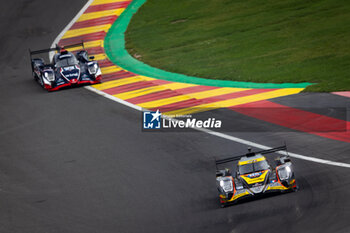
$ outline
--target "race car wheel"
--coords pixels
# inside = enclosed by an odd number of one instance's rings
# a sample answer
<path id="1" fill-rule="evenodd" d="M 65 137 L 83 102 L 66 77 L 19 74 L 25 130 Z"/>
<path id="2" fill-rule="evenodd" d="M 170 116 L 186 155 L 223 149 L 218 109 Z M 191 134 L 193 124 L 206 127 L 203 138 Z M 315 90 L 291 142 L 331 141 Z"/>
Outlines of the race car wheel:
<path id="1" fill-rule="evenodd" d="M 44 83 L 41 76 L 40 78 L 39 76 L 39 83 L 44 89 Z"/>
<path id="2" fill-rule="evenodd" d="M 225 203 L 220 201 L 220 207 L 223 208 L 227 207 L 227 204 Z"/>
<path id="3" fill-rule="evenodd" d="M 292 190 L 293 192 L 297 192 L 299 190 L 299 186 L 297 184 L 296 187 L 292 188 Z"/>

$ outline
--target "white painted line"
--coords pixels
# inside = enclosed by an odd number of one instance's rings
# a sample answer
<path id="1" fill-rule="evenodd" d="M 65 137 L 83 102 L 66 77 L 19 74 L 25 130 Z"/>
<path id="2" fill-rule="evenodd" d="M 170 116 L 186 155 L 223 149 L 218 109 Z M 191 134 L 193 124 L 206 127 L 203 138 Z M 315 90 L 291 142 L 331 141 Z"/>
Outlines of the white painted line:
<path id="1" fill-rule="evenodd" d="M 144 109 L 139 106 L 135 105 L 123 100 L 108 94 L 95 88 L 91 86 L 85 86 L 86 89 L 96 93 L 102 96 L 111 100 L 127 106 L 131 108 L 133 108 L 139 111 L 141 111 Z"/>
<path id="2" fill-rule="evenodd" d="M 192 127 L 194 129 L 205 133 L 225 139 L 232 141 L 249 146 L 257 148 L 264 150 L 272 149 L 272 147 L 270 147 L 250 141 L 236 137 L 226 134 L 214 131 L 208 129 Z M 291 157 L 304 160 L 323 164 L 337 166 L 341 167 L 350 168 L 350 164 L 340 162 L 336 162 L 328 160 L 321 159 L 313 157 L 307 156 L 302 155 L 290 152 L 282 151 L 278 151 L 280 152 L 275 152 L 282 155 L 288 155 Z M 148 110 L 141 107 L 128 102 L 108 94 L 102 91 L 96 89 L 90 86 L 86 86 L 85 88 L 118 103 L 123 104 L 136 110 L 141 111 Z M 179 120 L 173 118 L 167 117 L 162 117 L 175 122 Z"/>
<path id="3" fill-rule="evenodd" d="M 264 150 L 271 149 L 271 147 L 256 143 L 229 135 L 207 129 L 199 128 L 193 128 L 193 129 L 215 136 L 232 141 L 246 145 Z M 288 156 L 295 158 L 313 162 L 329 165 L 341 167 L 350 168 L 350 164 L 340 162 L 336 162 L 302 155 L 294 153 L 288 152 Z M 85 88 L 90 91 L 94 92 L 102 96 L 111 100 L 127 106 L 140 111 L 147 110 L 138 106 L 118 98 L 96 89 L 90 86 L 86 86 Z M 89 6 L 94 0 L 89 0 L 79 12 L 72 20 L 55 39 L 51 47 L 55 46 L 61 38 L 65 33 L 83 13 Z M 286 151 L 280 151 L 276 153 L 283 155 L 287 155 Z M 176 119 L 170 118 L 166 118 L 173 121 L 177 121 Z M 50 61 L 54 54 L 50 54 Z"/>
<path id="4" fill-rule="evenodd" d="M 258 148 L 263 150 L 272 149 L 272 147 L 270 147 L 260 144 L 256 143 L 246 140 L 242 139 L 229 135 L 218 132 L 213 131 L 208 129 L 196 128 L 196 130 L 200 131 L 219 137 L 239 143 L 247 145 L 253 147 Z M 278 151 L 280 152 L 275 152 L 282 155 L 288 155 L 291 157 L 308 161 L 324 164 L 342 167 L 349 168 L 350 168 L 350 164 L 340 162 L 336 162 L 328 160 L 321 159 L 313 157 L 307 156 L 302 155 L 290 152 L 282 151 Z"/>

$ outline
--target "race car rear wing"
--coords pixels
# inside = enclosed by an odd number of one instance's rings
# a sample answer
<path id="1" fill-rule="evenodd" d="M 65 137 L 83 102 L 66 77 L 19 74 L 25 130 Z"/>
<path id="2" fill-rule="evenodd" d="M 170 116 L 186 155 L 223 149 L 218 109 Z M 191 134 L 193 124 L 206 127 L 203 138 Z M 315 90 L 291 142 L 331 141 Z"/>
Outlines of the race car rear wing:
<path id="1" fill-rule="evenodd" d="M 60 46 L 57 44 L 56 43 L 56 47 L 52 48 L 38 50 L 32 51 L 29 48 L 30 59 L 32 63 L 32 55 L 40 54 L 45 53 L 47 53 L 55 51 L 60 51 L 62 48 L 67 49 L 75 47 L 83 47 L 84 50 L 84 43 L 83 41 L 80 43 L 72 44 L 64 46 Z M 32 66 L 32 72 L 33 70 L 33 64 Z"/>
<path id="2" fill-rule="evenodd" d="M 75 47 L 79 47 L 79 46 L 84 48 L 84 43 L 83 41 L 80 43 L 72 44 L 64 46 L 60 46 L 57 44 L 56 43 L 56 47 L 52 48 L 44 49 L 33 51 L 32 51 L 29 49 L 30 56 L 33 55 L 37 54 L 46 53 L 53 51 L 58 51 L 63 48 L 67 49 Z"/>
<path id="3" fill-rule="evenodd" d="M 248 148 L 248 153 L 243 155 L 235 156 L 230 157 L 218 160 L 215 160 L 216 164 L 217 165 L 226 163 L 234 161 L 240 160 L 240 158 L 245 156 L 250 157 L 254 156 L 258 154 L 267 154 L 275 152 L 284 150 L 287 151 L 287 149 L 286 145 L 278 147 L 265 150 L 253 152 L 252 153 L 250 148 Z"/>

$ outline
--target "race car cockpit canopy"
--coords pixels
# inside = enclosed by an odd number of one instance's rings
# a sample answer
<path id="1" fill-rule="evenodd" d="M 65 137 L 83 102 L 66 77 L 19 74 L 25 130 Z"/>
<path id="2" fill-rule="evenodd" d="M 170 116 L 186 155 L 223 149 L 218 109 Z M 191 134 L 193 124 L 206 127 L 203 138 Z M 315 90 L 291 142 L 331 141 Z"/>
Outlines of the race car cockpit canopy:
<path id="1" fill-rule="evenodd" d="M 241 175 L 265 170 L 269 169 L 269 165 L 265 157 L 260 154 L 257 155 L 248 157 L 246 156 L 245 156 L 240 159 L 238 163 L 238 170 Z"/>
<path id="2" fill-rule="evenodd" d="M 78 63 L 78 61 L 72 53 L 66 51 L 62 53 L 59 53 L 55 54 L 54 59 L 54 60 L 56 67 L 61 67 L 77 65 Z"/>

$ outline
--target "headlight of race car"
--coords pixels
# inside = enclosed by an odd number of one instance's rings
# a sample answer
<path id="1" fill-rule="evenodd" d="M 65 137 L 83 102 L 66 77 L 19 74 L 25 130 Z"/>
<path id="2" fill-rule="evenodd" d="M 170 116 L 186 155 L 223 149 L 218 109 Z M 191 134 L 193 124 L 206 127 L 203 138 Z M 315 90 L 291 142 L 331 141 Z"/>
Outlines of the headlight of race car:
<path id="1" fill-rule="evenodd" d="M 54 73 L 51 71 L 45 71 L 44 74 L 45 78 L 50 81 L 54 81 L 55 79 Z"/>
<path id="2" fill-rule="evenodd" d="M 223 189 L 226 193 L 227 192 L 233 191 L 233 186 L 232 181 L 228 179 L 229 180 L 222 180 L 220 181 L 220 185 Z"/>
<path id="3" fill-rule="evenodd" d="M 290 178 L 292 175 L 292 170 L 290 166 L 283 166 L 285 167 L 280 167 L 278 170 L 278 174 L 280 179 L 282 180 L 286 180 Z"/>
<path id="4" fill-rule="evenodd" d="M 88 70 L 90 74 L 96 74 L 99 68 L 99 66 L 95 63 L 90 64 L 88 66 Z"/>

